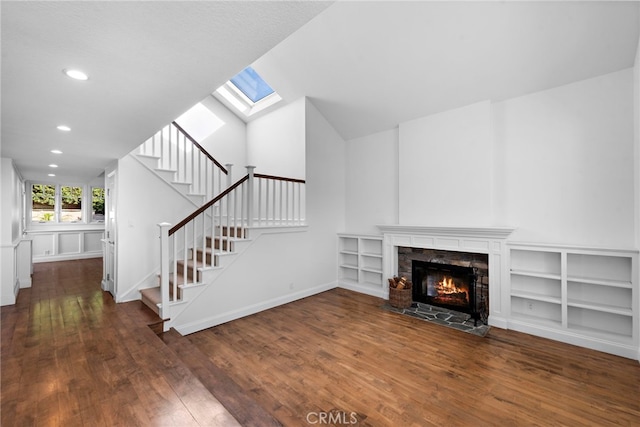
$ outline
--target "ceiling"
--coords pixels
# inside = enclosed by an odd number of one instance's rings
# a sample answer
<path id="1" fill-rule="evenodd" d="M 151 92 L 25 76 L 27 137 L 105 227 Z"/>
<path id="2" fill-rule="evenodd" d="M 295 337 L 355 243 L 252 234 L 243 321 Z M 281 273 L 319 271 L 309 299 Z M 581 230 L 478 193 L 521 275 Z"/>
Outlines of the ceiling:
<path id="1" fill-rule="evenodd" d="M 337 2 L 257 61 L 253 67 L 286 99 L 295 99 L 303 95 L 308 96 L 333 127 L 347 140 L 390 129 L 405 121 L 486 100 L 498 101 L 633 67 L 639 38 L 640 2 L 547 1 L 531 2 L 511 1 L 465 2 L 443 1 L 384 1 L 362 2 Z"/>
<path id="2" fill-rule="evenodd" d="M 506 2 L 358 1 L 321 2 L 239 1 L 159 2 L 1 2 L 2 34 L 2 157 L 12 158 L 25 179 L 50 181 L 48 163 L 58 163 L 57 182 L 86 181 L 99 175 L 107 164 L 130 151 L 250 63 L 288 103 L 306 95 L 346 140 L 393 128 L 405 121 L 484 100 L 503 100 L 634 66 L 639 36 L 640 3 L 635 1 Z M 61 72 L 68 67 L 80 67 L 91 76 L 87 82 L 72 81 Z M 58 124 L 68 124 L 73 130 L 65 134 L 56 130 Z M 65 153 L 57 156 L 49 152 L 56 147 Z"/>
<path id="3" fill-rule="evenodd" d="M 251 2 L 221 1 L 175 2 L 53 1 L 1 1 L 1 78 L 2 106 L 1 155 L 12 159 L 25 179 L 52 182 L 87 182 L 101 174 L 109 163 L 123 156 L 280 42 L 330 4 L 326 2 Z M 61 72 L 66 68 L 78 68 L 90 75 L 87 82 L 72 81 Z M 62 123 L 72 128 L 71 132 L 61 132 L 55 128 Z M 47 166 L 52 163 L 60 165 L 54 172 Z M 64 154 L 53 155 L 51 149 L 60 149 Z M 55 178 L 47 177 L 50 172 L 57 174 Z"/>

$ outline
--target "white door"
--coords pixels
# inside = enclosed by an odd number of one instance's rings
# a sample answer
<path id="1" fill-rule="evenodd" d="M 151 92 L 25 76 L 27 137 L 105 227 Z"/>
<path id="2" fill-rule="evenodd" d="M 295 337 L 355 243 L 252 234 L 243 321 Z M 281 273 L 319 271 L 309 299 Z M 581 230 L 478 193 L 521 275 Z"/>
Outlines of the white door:
<path id="1" fill-rule="evenodd" d="M 115 192 L 116 186 L 116 170 L 107 175 L 105 186 L 105 208 L 106 213 L 105 224 L 104 255 L 103 289 L 109 292 L 116 298 L 116 244 L 116 214 L 117 200 Z"/>

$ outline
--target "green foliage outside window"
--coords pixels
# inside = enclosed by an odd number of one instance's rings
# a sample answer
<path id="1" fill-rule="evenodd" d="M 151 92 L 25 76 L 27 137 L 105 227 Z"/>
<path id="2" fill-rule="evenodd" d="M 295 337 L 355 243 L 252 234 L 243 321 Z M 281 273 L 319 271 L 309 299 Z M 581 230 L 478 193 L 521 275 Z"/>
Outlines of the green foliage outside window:
<path id="1" fill-rule="evenodd" d="M 34 184 L 32 187 L 32 199 L 34 206 L 38 205 L 44 207 L 42 208 L 55 206 L 55 186 L 50 185 Z"/>
<path id="2" fill-rule="evenodd" d="M 93 188 L 92 193 L 93 201 L 92 199 L 93 212 L 96 214 L 104 215 L 105 209 L 104 188 Z"/>
<path id="3" fill-rule="evenodd" d="M 95 222 L 96 221 L 104 221 L 105 217 L 105 192 L 104 188 L 100 188 L 94 187 L 92 190 L 92 213 L 91 220 Z"/>
<path id="4" fill-rule="evenodd" d="M 62 186 L 61 191 L 62 209 L 80 209 L 81 205 L 82 197 L 82 187 L 74 187 Z"/>
<path id="5" fill-rule="evenodd" d="M 55 214 L 55 186 L 51 185 L 35 184 L 32 187 L 32 221 L 37 222 L 49 222 L 54 220 Z"/>

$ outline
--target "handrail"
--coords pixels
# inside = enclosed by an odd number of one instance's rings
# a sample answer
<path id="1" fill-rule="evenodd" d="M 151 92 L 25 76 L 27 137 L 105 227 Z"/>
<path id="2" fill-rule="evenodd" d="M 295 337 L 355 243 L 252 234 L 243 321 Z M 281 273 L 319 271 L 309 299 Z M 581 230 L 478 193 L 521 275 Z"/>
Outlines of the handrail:
<path id="1" fill-rule="evenodd" d="M 226 168 L 222 166 L 219 162 L 208 153 L 205 148 L 201 146 L 198 142 L 185 131 L 177 122 L 173 121 L 172 123 L 185 137 L 191 141 L 194 146 L 198 148 L 201 152 L 217 166 L 221 169 L 224 174 L 229 174 Z"/>
<path id="2" fill-rule="evenodd" d="M 219 201 L 243 183 L 249 179 L 249 175 L 245 175 L 245 176 L 229 187 L 213 199 L 208 202 L 199 208 L 177 224 L 169 230 L 169 236 L 173 235 L 177 231 L 191 221 L 210 207 Z"/>
<path id="3" fill-rule="evenodd" d="M 306 183 L 306 181 L 301 179 L 290 178 L 284 177 L 276 176 L 261 174 L 256 173 L 254 176 L 255 178 L 259 178 L 276 180 L 289 182 L 300 183 Z"/>

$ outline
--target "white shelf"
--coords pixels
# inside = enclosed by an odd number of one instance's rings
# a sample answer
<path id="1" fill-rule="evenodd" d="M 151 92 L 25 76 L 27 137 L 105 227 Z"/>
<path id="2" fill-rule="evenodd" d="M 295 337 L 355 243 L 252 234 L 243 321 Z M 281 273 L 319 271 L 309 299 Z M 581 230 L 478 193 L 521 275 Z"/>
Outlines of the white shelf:
<path id="1" fill-rule="evenodd" d="M 609 286 L 617 288 L 621 288 L 632 289 L 633 287 L 633 283 L 629 281 L 608 280 L 580 277 L 570 276 L 566 278 L 568 282 L 578 282 L 587 284 L 591 284 L 605 286 Z"/>
<path id="2" fill-rule="evenodd" d="M 561 297 L 556 297 L 535 293 L 534 292 L 516 291 L 515 290 L 511 292 L 511 296 L 529 300 L 541 301 L 556 304 L 561 304 Z"/>
<path id="3" fill-rule="evenodd" d="M 557 280 L 561 280 L 561 278 L 560 274 L 552 274 L 536 272 L 532 271 L 518 270 L 511 270 L 511 275 L 516 275 L 532 277 L 541 278 L 553 279 Z"/>
<path id="4" fill-rule="evenodd" d="M 633 317 L 633 311 L 631 308 L 627 308 L 618 306 L 608 305 L 600 303 L 597 304 L 592 302 L 569 299 L 566 305 L 570 307 L 582 308 L 590 310 L 616 314 L 623 316 Z"/>
<path id="5" fill-rule="evenodd" d="M 339 266 L 338 278 L 340 282 L 351 285 L 362 285 L 382 289 L 384 284 L 383 279 L 383 267 L 382 236 L 376 236 L 353 234 L 338 234 L 339 244 Z"/>
<path id="6" fill-rule="evenodd" d="M 341 254 L 352 255 L 358 255 L 360 254 L 356 251 L 345 250 L 341 250 L 340 252 Z"/>
<path id="7" fill-rule="evenodd" d="M 628 356 L 628 344 L 639 348 L 640 342 L 640 300 L 638 286 L 638 252 L 634 250 L 623 250 L 529 244 L 510 243 L 510 275 L 509 298 L 511 319 L 520 327 L 532 332 L 543 331 L 557 339 L 594 348 L 606 348 L 607 351 Z"/>

